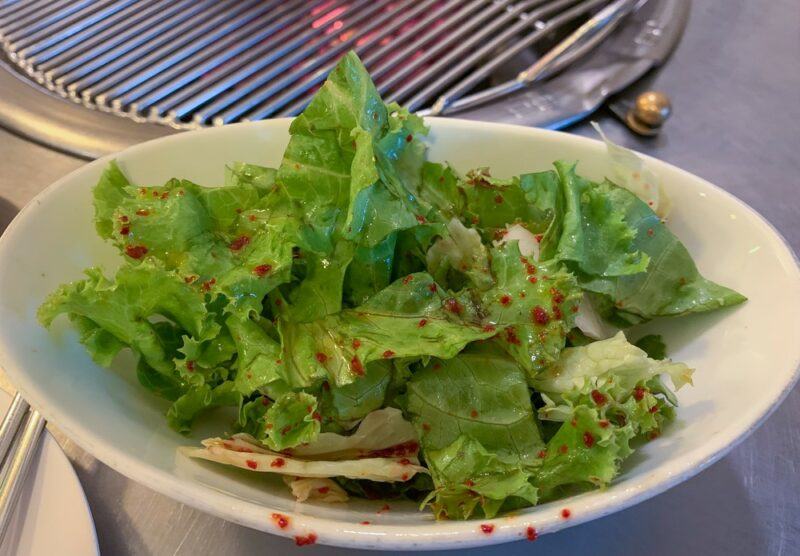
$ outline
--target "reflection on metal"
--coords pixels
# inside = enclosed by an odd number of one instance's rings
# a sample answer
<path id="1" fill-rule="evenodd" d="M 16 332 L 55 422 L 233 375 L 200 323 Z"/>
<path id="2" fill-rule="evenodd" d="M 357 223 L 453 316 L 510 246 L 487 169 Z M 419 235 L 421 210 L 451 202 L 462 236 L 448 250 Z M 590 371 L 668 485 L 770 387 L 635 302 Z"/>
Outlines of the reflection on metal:
<path id="1" fill-rule="evenodd" d="M 14 89 L 14 98 L 0 96 L 0 122 L 40 141 L 91 157 L 169 130 L 163 128 L 184 129 L 295 114 L 301 110 L 342 53 L 352 49 L 361 56 L 384 97 L 423 110 L 444 92 L 457 89 L 462 100 L 471 99 L 528 67 L 552 47 L 605 8 L 622 0 L 271 0 L 100 0 L 20 0 L 0 6 L 0 39 L 6 55 L 25 81 L 0 68 L 0 89 Z M 679 38 L 689 0 L 652 0 L 623 20 L 605 41 L 597 41 L 571 60 L 571 69 L 535 86 L 547 85 L 596 60 L 592 79 L 603 88 L 601 98 L 621 89 L 661 60 Z M 534 125 L 563 125 L 582 115 L 596 100 L 576 104 L 575 100 L 598 96 L 582 82 L 529 102 L 539 108 L 519 122 Z M 463 112 L 466 117 L 501 119 L 514 111 L 515 99 L 507 98 Z"/>

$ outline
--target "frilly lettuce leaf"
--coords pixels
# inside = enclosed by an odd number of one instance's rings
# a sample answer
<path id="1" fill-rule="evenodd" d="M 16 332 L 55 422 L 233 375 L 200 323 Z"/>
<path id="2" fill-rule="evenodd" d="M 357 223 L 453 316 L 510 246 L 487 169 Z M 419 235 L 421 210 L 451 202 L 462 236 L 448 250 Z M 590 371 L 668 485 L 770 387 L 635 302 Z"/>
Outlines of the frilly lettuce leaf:
<path id="1" fill-rule="evenodd" d="M 109 356 L 123 344 L 140 353 L 152 368 L 166 375 L 172 375 L 174 366 L 171 360 L 173 355 L 166 350 L 154 327 L 148 318 L 156 316 L 166 317 L 200 340 L 215 337 L 221 329 L 204 302 L 203 295 L 199 293 L 174 272 L 162 268 L 156 264 L 144 263 L 136 267 L 122 266 L 113 282 L 104 277 L 99 269 L 93 268 L 86 271 L 88 279 L 63 285 L 47 297 L 38 311 L 38 319 L 46 327 L 61 313 L 82 317 L 82 339 L 90 348 L 99 342 L 104 346 L 102 354 L 94 351 L 101 360 L 108 360 Z"/>
<path id="2" fill-rule="evenodd" d="M 591 486 L 597 487 L 606 485 L 618 474 L 621 461 L 632 453 L 629 442 L 635 433 L 630 425 L 618 426 L 601 418 L 596 409 L 584 406 L 577 406 L 571 416 L 570 421 L 564 423 L 547 443 L 546 449 L 541 452 L 541 465 L 536 471 L 533 483 L 538 489 L 541 498 L 546 500 L 558 497 L 561 489 Z"/>
<path id="3" fill-rule="evenodd" d="M 649 256 L 651 261 L 645 273 L 614 277 L 578 274 L 579 281 L 583 289 L 596 294 L 595 299 L 602 315 L 621 326 L 628 326 L 660 316 L 678 316 L 696 312 L 703 312 L 741 303 L 746 300 L 744 296 L 730 289 L 715 283 L 701 276 L 686 248 L 669 230 L 646 204 L 626 190 L 607 183 L 602 186 L 607 200 L 619 210 L 636 231 L 632 248 Z"/>
<path id="4" fill-rule="evenodd" d="M 446 358 L 453 357 L 470 342 L 491 336 L 494 332 L 486 329 L 468 300 L 450 296 L 425 273 L 416 273 L 402 278 L 372 297 L 363 305 L 337 313 L 311 323 L 294 323 L 281 320 L 278 325 L 283 345 L 282 361 L 288 372 L 295 374 L 314 374 L 320 382 L 326 377 L 332 386 L 340 386 L 360 380 L 368 363 L 378 360 L 405 357 L 434 356 Z"/>
<path id="5" fill-rule="evenodd" d="M 570 262 L 584 274 L 610 277 L 642 273 L 647 269 L 650 259 L 648 255 L 632 248 L 637 231 L 627 223 L 624 212 L 607 195 L 607 186 L 595 184 L 577 175 L 574 164 L 556 161 L 555 165 L 560 180 L 564 204 L 560 235 L 555 255 L 557 259 Z"/>
<path id="6" fill-rule="evenodd" d="M 572 327 L 577 304 L 581 294 L 573 276 L 564 270 L 560 264 L 552 261 L 535 263 L 521 256 L 516 241 L 491 249 L 492 269 L 495 280 L 494 286 L 481 294 L 482 306 L 492 324 L 497 330 L 500 344 L 532 378 L 555 361 L 565 344 L 566 334 Z"/>
<path id="7" fill-rule="evenodd" d="M 519 464 L 505 462 L 495 454 L 486 450 L 478 441 L 465 434 L 461 434 L 453 442 L 441 449 L 426 451 L 426 460 L 434 481 L 435 487 L 422 503 L 430 505 L 436 518 L 469 519 L 479 510 L 487 518 L 492 518 L 502 509 L 535 505 L 538 500 L 537 489 L 531 482 L 532 472 L 525 469 Z"/>

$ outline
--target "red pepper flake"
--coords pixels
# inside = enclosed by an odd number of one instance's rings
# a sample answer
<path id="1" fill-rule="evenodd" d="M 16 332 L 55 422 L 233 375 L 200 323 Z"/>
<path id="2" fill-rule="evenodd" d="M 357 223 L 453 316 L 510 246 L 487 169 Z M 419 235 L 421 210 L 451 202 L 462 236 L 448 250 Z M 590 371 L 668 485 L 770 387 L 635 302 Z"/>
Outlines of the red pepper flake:
<path id="1" fill-rule="evenodd" d="M 536 234 L 534 237 L 534 238 L 537 243 L 541 243 L 543 236 L 543 234 Z"/>
<path id="2" fill-rule="evenodd" d="M 402 443 L 384 448 L 370 451 L 363 454 L 366 457 L 376 458 L 402 457 L 416 454 L 419 449 L 419 445 L 415 440 Z"/>
<path id="3" fill-rule="evenodd" d="M 654 235 L 654 230 L 651 228 L 650 227 L 647 231 L 647 235 L 650 237 L 653 237 Z"/>
<path id="4" fill-rule="evenodd" d="M 357 375 L 362 376 L 364 375 L 364 369 L 363 365 L 358 357 L 354 356 L 350 361 L 350 365 L 351 371 Z"/>
<path id="5" fill-rule="evenodd" d="M 529 276 L 528 279 L 529 282 L 533 284 L 537 283 L 538 282 L 538 278 L 535 276 Z"/>
<path id="6" fill-rule="evenodd" d="M 295 543 L 297 546 L 301 546 L 312 545 L 316 543 L 317 539 L 317 535 L 313 533 L 309 533 L 308 535 L 302 536 L 298 536 L 300 535 L 294 537 Z"/>
<path id="7" fill-rule="evenodd" d="M 279 457 L 275 459 L 270 463 L 270 467 L 275 468 L 280 468 L 284 467 L 286 462 L 283 458 Z"/>
<path id="8" fill-rule="evenodd" d="M 475 485 L 474 481 L 468 479 L 464 481 L 464 485 L 469 487 L 473 487 Z"/>
<path id="9" fill-rule="evenodd" d="M 479 414 L 477 410 L 473 408 L 470 412 L 470 416 L 473 418 L 477 418 Z"/>
<path id="10" fill-rule="evenodd" d="M 433 370 L 437 370 L 441 369 L 442 366 L 441 363 L 437 362 L 433 364 Z"/>
<path id="11" fill-rule="evenodd" d="M 247 459 L 245 463 L 246 463 L 247 467 L 254 470 L 258 468 L 258 464 L 255 460 L 251 460 Z"/>
<path id="12" fill-rule="evenodd" d="M 279 365 L 282 364 L 282 359 L 276 359 L 275 363 Z"/>
<path id="13" fill-rule="evenodd" d="M 143 245 L 128 245 L 125 247 L 125 251 L 128 256 L 134 259 L 140 259 L 146 255 L 148 251 L 147 247 Z"/>
<path id="14" fill-rule="evenodd" d="M 656 413 L 660 410 L 659 409 L 658 405 L 654 405 L 647 411 L 652 414 Z"/>
<path id="15" fill-rule="evenodd" d="M 496 328 L 493 324 L 485 324 L 482 329 L 483 331 L 488 333 L 493 332 L 497 329 Z"/>
<path id="16" fill-rule="evenodd" d="M 501 194 L 497 194 L 494 198 L 494 202 L 498 204 L 502 204 L 504 201 L 504 199 L 502 195 Z"/>
<path id="17" fill-rule="evenodd" d="M 130 231 L 130 227 L 126 225 L 121 227 L 119 233 L 124 236 L 125 236 L 129 235 Z"/>
<path id="18" fill-rule="evenodd" d="M 271 400 L 270 399 L 266 397 L 262 397 L 262 405 L 265 406 L 269 406 L 271 402 Z"/>
<path id="19" fill-rule="evenodd" d="M 532 542 L 537 540 L 538 536 L 538 534 L 534 526 L 528 526 L 526 529 L 526 536 L 527 540 Z"/>
<path id="20" fill-rule="evenodd" d="M 372 523 L 369 521 L 363 521 L 359 523 L 362 525 L 369 525 Z"/>
<path id="21" fill-rule="evenodd" d="M 563 508 L 560 513 L 562 518 L 565 519 L 569 519 L 571 516 L 571 511 L 567 508 Z"/>
<path id="22" fill-rule="evenodd" d="M 529 263 L 527 264 L 526 265 L 526 270 L 527 274 L 532 275 L 537 273 L 537 269 L 535 265 Z"/>
<path id="23" fill-rule="evenodd" d="M 146 195 L 148 191 L 147 188 L 143 187 L 140 187 L 139 190 L 138 189 L 140 195 Z"/>
<path id="24" fill-rule="evenodd" d="M 248 219 L 250 222 L 254 222 L 256 220 L 256 216 L 254 214 L 250 214 L 249 216 L 248 214 Z"/>
<path id="25" fill-rule="evenodd" d="M 279 307 L 282 306 L 282 299 L 278 298 L 276 298 L 274 302 L 275 305 Z"/>
<path id="26" fill-rule="evenodd" d="M 178 190 L 177 194 L 179 195 L 177 196 L 184 196 L 185 193 L 184 190 Z"/>
<path id="27" fill-rule="evenodd" d="M 578 305 L 572 305 L 570 309 L 572 313 L 576 313 L 580 310 L 579 309 Z"/>
<path id="28" fill-rule="evenodd" d="M 422 429 L 427 432 L 431 430 L 431 426 L 427 423 L 422 423 Z"/>
<path id="29" fill-rule="evenodd" d="M 158 198 L 159 197 L 159 193 L 158 192 L 154 190 L 152 193 L 152 195 L 154 198 Z"/>
<path id="30" fill-rule="evenodd" d="M 395 353 L 395 352 L 391 350 L 387 350 L 383 352 L 382 357 L 387 359 L 390 358 L 394 357 Z"/>
<path id="31" fill-rule="evenodd" d="M 129 220 L 128 216 L 124 215 L 123 215 L 119 217 L 120 222 L 125 223 L 129 221 Z"/>
<path id="32" fill-rule="evenodd" d="M 507 295 L 503 295 L 500 299 L 500 304 L 504 306 L 507 306 L 511 304 L 511 296 Z"/>
<path id="33" fill-rule="evenodd" d="M 378 514 L 390 511 L 391 508 L 390 507 L 388 504 L 384 504 L 377 512 Z"/>
<path id="34" fill-rule="evenodd" d="M 289 518 L 282 514 L 278 513 L 273 513 L 271 517 L 276 524 L 279 528 L 284 529 L 289 526 Z"/>
<path id="35" fill-rule="evenodd" d="M 288 432 L 290 432 L 293 427 L 291 424 L 289 424 L 285 426 L 280 430 L 280 434 L 285 436 Z"/>
<path id="36" fill-rule="evenodd" d="M 492 534 L 494 530 L 495 526 L 492 524 L 481 524 L 480 527 L 481 531 L 485 534 Z"/>
<path id="37" fill-rule="evenodd" d="M 135 213 L 136 215 L 144 217 L 148 216 L 150 214 L 148 210 L 146 209 L 138 209 Z"/>
<path id="38" fill-rule="evenodd" d="M 607 401 L 607 397 L 597 389 L 591 390 L 591 396 L 596 405 L 600 406 L 604 405 Z"/>
<path id="39" fill-rule="evenodd" d="M 272 266 L 268 264 L 257 265 L 253 270 L 253 274 L 259 277 L 263 277 L 272 270 Z"/>
<path id="40" fill-rule="evenodd" d="M 161 194 L 160 199 L 162 200 L 166 200 L 169 196 L 169 192 L 165 192 Z"/>
<path id="41" fill-rule="evenodd" d="M 326 354 L 319 352 L 318 351 L 315 355 L 316 360 L 320 363 L 324 364 L 327 360 L 328 358 Z"/>
<path id="42" fill-rule="evenodd" d="M 648 437 L 650 440 L 654 440 L 660 436 L 660 432 L 658 430 L 654 430 L 649 433 Z"/>
<path id="43" fill-rule="evenodd" d="M 411 465 L 411 461 L 407 458 L 404 458 L 400 460 L 399 459 L 398 464 L 403 465 Z"/>
<path id="44" fill-rule="evenodd" d="M 191 276 L 186 276 L 184 279 L 185 283 L 190 284 L 195 281 L 198 277 L 199 276 L 193 275 L 189 275 Z"/>
<path id="45" fill-rule="evenodd" d="M 610 423 L 609 421 L 604 419 L 599 421 L 598 424 L 600 427 L 605 429 L 606 428 L 610 425 Z"/>
<path id="46" fill-rule="evenodd" d="M 547 454 L 547 451 L 545 450 L 540 450 L 537 454 L 537 458 L 542 459 L 546 458 Z"/>
<path id="47" fill-rule="evenodd" d="M 457 314 L 461 314 L 463 311 L 463 306 L 459 302 L 459 301 L 454 298 L 450 298 L 445 301 L 445 309 L 453 313 Z"/>
<path id="48" fill-rule="evenodd" d="M 556 320 L 562 320 L 563 316 L 563 314 L 559 306 L 554 304 L 551 308 L 552 309 L 553 317 Z"/>
<path id="49" fill-rule="evenodd" d="M 324 487 L 320 487 L 316 490 L 321 494 L 326 494 L 330 491 L 330 487 L 326 486 L 322 486 Z"/>
<path id="50" fill-rule="evenodd" d="M 361 343 L 359 339 L 354 339 L 352 342 L 352 346 L 354 350 L 360 349 Z"/>
<path id="51" fill-rule="evenodd" d="M 421 319 L 420 319 L 418 323 L 418 327 L 421 328 L 425 326 L 426 326 L 427 322 L 428 322 L 427 319 L 423 319 L 425 318 Z"/>
<path id="52" fill-rule="evenodd" d="M 312 415 L 312 418 L 317 421 L 320 422 L 322 421 L 322 417 L 319 412 L 314 411 Z"/>
<path id="53" fill-rule="evenodd" d="M 559 453 L 563 455 L 564 454 L 568 453 L 568 448 L 566 444 L 562 444 L 558 449 Z"/>
<path id="54" fill-rule="evenodd" d="M 427 221 L 425 217 L 421 215 L 416 215 L 416 220 L 421 224 L 425 224 Z"/>
<path id="55" fill-rule="evenodd" d="M 587 431 L 585 431 L 583 435 L 583 441 L 584 443 L 587 448 L 592 448 L 595 442 L 595 439 L 591 432 Z"/>
<path id="56" fill-rule="evenodd" d="M 429 291 L 433 293 L 436 293 L 438 289 L 438 287 L 436 283 L 431 283 L 428 287 Z"/>
<path id="57" fill-rule="evenodd" d="M 473 225 L 477 225 L 480 221 L 479 217 L 477 216 L 472 216 L 470 220 Z"/>
<path id="58" fill-rule="evenodd" d="M 548 315 L 546 311 L 542 307 L 538 305 L 532 309 L 532 315 L 533 321 L 540 325 L 547 325 L 550 320 Z"/>
<path id="59" fill-rule="evenodd" d="M 561 292 L 556 288 L 551 288 L 550 291 L 550 295 L 551 293 L 553 303 L 560 304 L 564 301 L 565 298 L 563 293 Z"/>
<path id="60" fill-rule="evenodd" d="M 206 292 L 210 291 L 211 287 L 216 283 L 216 278 L 212 278 L 202 283 L 201 288 L 202 291 Z"/>
<path id="61" fill-rule="evenodd" d="M 406 285 L 413 280 L 413 275 L 410 274 L 408 275 L 402 279 L 402 283 L 405 285 Z"/>
<path id="62" fill-rule="evenodd" d="M 410 477 L 409 476 L 409 474 L 405 473 L 401 476 L 401 480 L 403 481 L 407 481 Z"/>
<path id="63" fill-rule="evenodd" d="M 521 341 L 517 336 L 514 327 L 507 327 L 505 330 L 506 337 L 506 341 L 511 344 L 516 345 L 521 345 Z"/>
<path id="64" fill-rule="evenodd" d="M 642 400 L 644 396 L 646 391 L 643 387 L 639 386 L 638 386 L 634 389 L 633 396 L 636 401 L 640 401 Z"/>
<path id="65" fill-rule="evenodd" d="M 413 136 L 412 134 L 408 134 L 405 139 L 406 142 L 411 142 L 413 140 Z"/>
<path id="66" fill-rule="evenodd" d="M 238 251 L 240 250 L 250 243 L 250 236 L 242 235 L 231 242 L 229 248 L 233 251 Z"/>
<path id="67" fill-rule="evenodd" d="M 186 367 L 189 372 L 193 372 L 195 369 L 195 361 L 191 360 L 188 360 L 186 363 Z"/>
<path id="68" fill-rule="evenodd" d="M 576 427 L 577 427 L 577 419 L 573 417 L 570 421 L 571 426 Z"/>

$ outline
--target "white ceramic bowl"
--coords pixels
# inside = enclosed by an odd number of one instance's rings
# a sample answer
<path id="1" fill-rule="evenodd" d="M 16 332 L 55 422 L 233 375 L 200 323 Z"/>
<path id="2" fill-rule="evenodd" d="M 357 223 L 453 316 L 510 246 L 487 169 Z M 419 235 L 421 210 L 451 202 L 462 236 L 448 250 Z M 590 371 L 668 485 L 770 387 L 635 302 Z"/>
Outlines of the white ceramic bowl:
<path id="1" fill-rule="evenodd" d="M 296 504 L 278 479 L 176 458 L 177 447 L 220 432 L 206 423 L 187 439 L 169 430 L 164 419 L 165 404 L 137 385 L 130 358 L 120 358 L 111 371 L 97 366 L 88 357 L 64 318 L 52 332 L 42 329 L 35 320 L 36 307 L 59 283 L 80 278 L 84 267 L 100 264 L 113 268 L 120 259 L 95 234 L 92 219 L 91 190 L 109 158 L 84 166 L 43 191 L 19 214 L 0 240 L 0 363 L 27 399 L 82 447 L 118 471 L 154 489 L 197 508 L 247 526 L 282 535 L 316 534 L 320 543 L 363 548 L 428 549 L 481 545 L 523 539 L 529 525 L 544 534 L 615 512 L 653 496 L 701 471 L 741 441 L 777 406 L 795 382 L 800 356 L 800 274 L 795 258 L 778 233 L 752 209 L 712 184 L 667 164 L 648 158 L 649 167 L 661 178 L 675 206 L 669 227 L 684 241 L 704 274 L 749 296 L 749 303 L 729 310 L 648 325 L 665 335 L 672 357 L 696 368 L 695 386 L 680 391 L 679 419 L 663 436 L 637 452 L 611 487 L 493 519 L 494 533 L 482 533 L 481 521 L 437 522 L 410 503 L 391 503 L 391 510 L 378 514 L 383 501 L 354 501 L 344 505 Z M 445 119 L 431 119 L 430 159 L 451 162 L 459 170 L 488 165 L 499 178 L 546 168 L 558 158 L 578 160 L 581 173 L 598 179 L 609 173 L 605 147 L 601 142 L 552 131 Z M 141 144 L 115 156 L 134 183 L 155 185 L 177 175 L 211 187 L 221 183 L 226 162 L 241 161 L 277 166 L 288 139 L 288 120 L 272 120 L 185 133 Z M 271 518 L 272 511 L 289 515 L 290 527 L 279 530 Z M 561 516 L 565 507 L 572 513 L 568 520 Z"/>

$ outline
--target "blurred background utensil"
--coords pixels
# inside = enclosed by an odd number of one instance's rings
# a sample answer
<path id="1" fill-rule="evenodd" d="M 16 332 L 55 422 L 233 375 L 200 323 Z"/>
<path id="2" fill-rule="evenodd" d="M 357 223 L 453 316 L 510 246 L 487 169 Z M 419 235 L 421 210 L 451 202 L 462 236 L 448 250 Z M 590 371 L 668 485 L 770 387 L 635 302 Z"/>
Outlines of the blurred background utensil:
<path id="1" fill-rule="evenodd" d="M 8 410 L 0 427 L 0 540 L 5 535 L 14 510 L 32 463 L 39 447 L 39 440 L 45 424 L 44 418 L 34 409 L 17 393 Z"/>

